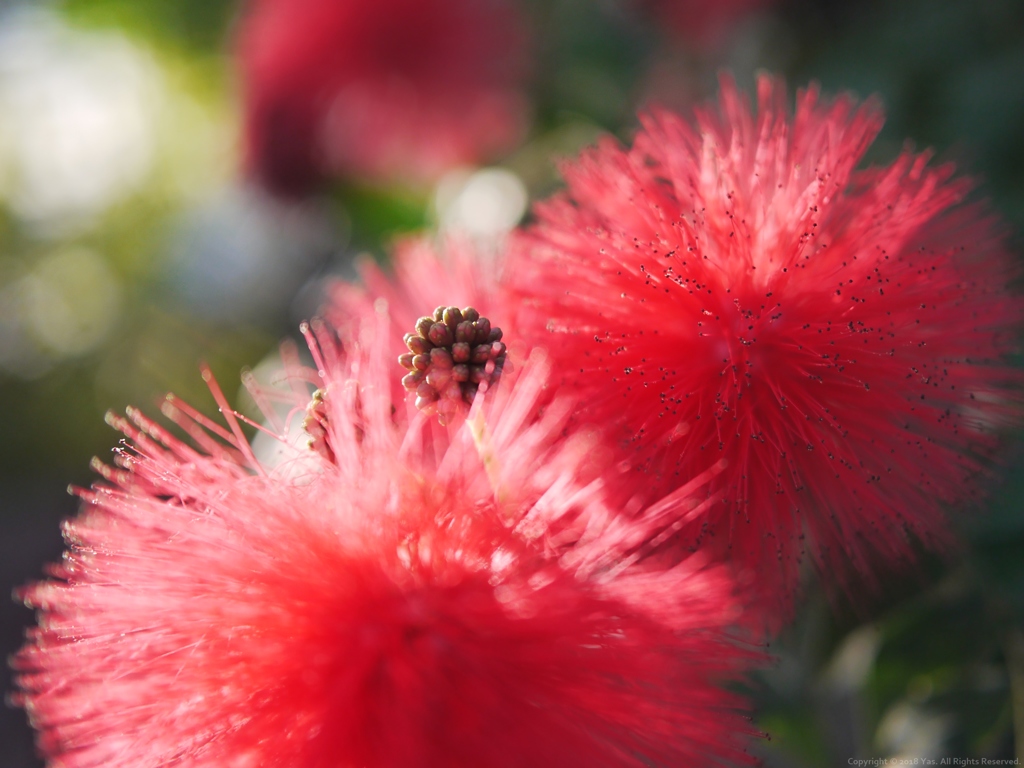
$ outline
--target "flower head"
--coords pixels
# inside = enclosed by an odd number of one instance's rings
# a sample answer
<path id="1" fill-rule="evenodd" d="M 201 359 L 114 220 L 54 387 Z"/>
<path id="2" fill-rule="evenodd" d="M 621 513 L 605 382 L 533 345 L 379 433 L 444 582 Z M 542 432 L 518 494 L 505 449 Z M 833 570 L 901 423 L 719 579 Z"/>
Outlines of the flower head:
<path id="1" fill-rule="evenodd" d="M 840 585 L 871 585 L 879 564 L 908 562 L 914 550 L 907 533 L 936 548 L 948 540 L 941 509 L 970 495 L 997 428 L 1019 416 L 1012 390 L 1020 378 L 1006 361 L 1022 316 L 1021 301 L 1006 289 L 1015 272 L 995 222 L 977 205 L 963 202 L 972 184 L 907 149 L 889 166 L 856 169 L 883 122 L 875 102 L 858 105 L 847 95 L 823 102 L 815 86 L 798 94 L 795 115 L 788 115 L 783 84 L 765 76 L 758 81 L 756 114 L 729 79 L 723 82 L 719 108 L 698 109 L 695 125 L 663 111 L 646 117 L 631 149 L 607 140 L 564 169 L 568 190 L 536 208 L 537 223 L 522 235 L 509 260 L 510 283 L 523 308 L 514 322 L 519 336 L 552 349 L 561 389 L 576 391 L 585 403 L 584 418 L 619 429 L 614 434 L 631 452 L 638 482 L 662 492 L 713 468 L 706 514 L 680 522 L 677 543 L 726 553 L 761 589 L 783 601 L 793 592 L 806 542 L 820 569 L 835 574 Z"/>
<path id="2" fill-rule="evenodd" d="M 511 147 L 523 132 L 526 108 L 522 87 L 525 59 L 523 25 L 510 2 L 469 0 L 255 0 L 242 21 L 238 46 L 243 79 L 249 160 L 255 175 L 277 192 L 302 193 L 323 176 L 353 177 L 365 181 L 428 181 L 456 165 L 476 162 Z"/>
<path id="3" fill-rule="evenodd" d="M 744 725 L 733 696 L 712 685 L 747 661 L 721 629 L 735 618 L 729 583 L 719 570 L 691 563 L 667 571 L 598 567 L 581 531 L 609 518 L 584 443 L 563 439 L 557 407 L 535 416 L 544 367 L 531 368 L 462 427 L 444 430 L 423 413 L 392 414 L 387 358 L 372 332 L 340 358 L 324 337 L 312 346 L 324 377 L 314 411 L 329 452 L 296 448 L 302 472 L 260 467 L 232 418 L 227 431 L 174 400 L 166 410 L 204 449 L 189 447 L 135 411 L 113 423 L 131 438 L 114 467 L 99 467 L 105 481 L 81 493 L 88 506 L 66 529 L 68 553 L 51 580 L 26 589 L 24 598 L 41 612 L 40 625 L 16 660 L 23 701 L 41 735 L 41 747 L 55 762 L 70 767 L 275 765 L 314 768 L 333 766 L 635 766 L 741 759 Z"/>

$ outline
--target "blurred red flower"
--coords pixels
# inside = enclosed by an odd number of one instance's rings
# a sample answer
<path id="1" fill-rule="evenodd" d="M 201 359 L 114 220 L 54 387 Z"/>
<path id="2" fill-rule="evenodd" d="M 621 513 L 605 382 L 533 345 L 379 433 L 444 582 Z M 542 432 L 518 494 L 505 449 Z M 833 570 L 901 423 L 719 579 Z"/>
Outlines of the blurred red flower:
<path id="1" fill-rule="evenodd" d="M 131 440 L 114 467 L 99 467 L 106 481 L 81 494 L 88 506 L 66 529 L 68 553 L 51 580 L 26 589 L 24 599 L 40 610 L 40 625 L 15 661 L 24 703 L 39 730 L 44 753 L 63 766 L 82 768 L 150 765 L 331 767 L 338 766 L 637 766 L 743 760 L 742 739 L 751 730 L 738 713 L 736 697 L 713 686 L 750 659 L 722 630 L 736 618 L 730 584 L 721 571 L 692 561 L 667 571 L 599 567 L 580 534 L 561 547 L 553 536 L 604 514 L 600 483 L 588 479 L 586 444 L 564 437 L 555 407 L 537 419 L 535 406 L 545 377 L 543 365 L 530 369 L 460 428 L 444 430 L 427 416 L 391 407 L 387 351 L 377 335 L 387 322 L 377 310 L 341 361 L 327 342 L 312 347 L 325 378 L 317 416 L 331 452 L 295 448 L 296 458 L 270 470 L 258 465 L 232 419 L 229 432 L 174 401 L 167 411 L 204 449 L 187 446 L 134 411 L 114 422 Z"/>
<path id="2" fill-rule="evenodd" d="M 641 5 L 645 6 L 674 33 L 691 44 L 707 48 L 719 44 L 734 25 L 748 15 L 758 10 L 777 4 L 778 0 L 640 0 Z"/>
<path id="3" fill-rule="evenodd" d="M 1019 374 L 1006 362 L 1020 327 L 1022 303 L 1006 286 L 1018 274 L 995 221 L 979 205 L 964 202 L 972 184 L 908 148 L 889 166 L 855 170 L 883 123 L 874 101 L 858 106 L 849 95 L 822 102 L 815 86 L 798 94 L 795 116 L 788 115 L 783 84 L 764 76 L 758 81 L 756 115 L 728 78 L 723 81 L 719 108 L 698 109 L 695 126 L 664 111 L 646 117 L 631 149 L 607 140 L 563 168 L 568 190 L 535 208 L 537 223 L 521 234 L 507 262 L 514 299 L 522 302 L 514 333 L 553 350 L 562 389 L 576 392 L 584 404 L 579 418 L 611 426 L 633 456 L 634 488 L 650 484 L 658 494 L 712 469 L 707 514 L 680 522 L 676 543 L 726 554 L 773 606 L 791 600 L 809 532 L 811 555 L 834 582 L 866 595 L 881 564 L 913 560 L 909 533 L 931 548 L 949 543 L 942 508 L 970 495 L 999 428 L 1019 418 Z"/>
<path id="4" fill-rule="evenodd" d="M 502 0 L 253 0 L 241 22 L 237 45 L 242 75 L 248 159 L 253 174 L 273 190 L 286 194 L 306 193 L 322 177 L 337 176 L 365 181 L 427 182 L 453 166 L 480 161 L 512 147 L 524 132 L 527 106 L 522 86 L 526 68 L 524 24 L 512 2 Z"/>

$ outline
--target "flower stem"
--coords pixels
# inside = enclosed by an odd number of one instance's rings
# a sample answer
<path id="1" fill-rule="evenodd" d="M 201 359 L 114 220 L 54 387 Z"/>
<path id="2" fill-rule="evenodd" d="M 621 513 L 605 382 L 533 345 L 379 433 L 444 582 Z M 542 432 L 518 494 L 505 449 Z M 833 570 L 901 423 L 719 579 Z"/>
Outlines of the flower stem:
<path id="1" fill-rule="evenodd" d="M 497 460 L 492 449 L 490 436 L 482 409 L 478 409 L 466 422 L 496 498 L 500 500 L 500 473 Z"/>

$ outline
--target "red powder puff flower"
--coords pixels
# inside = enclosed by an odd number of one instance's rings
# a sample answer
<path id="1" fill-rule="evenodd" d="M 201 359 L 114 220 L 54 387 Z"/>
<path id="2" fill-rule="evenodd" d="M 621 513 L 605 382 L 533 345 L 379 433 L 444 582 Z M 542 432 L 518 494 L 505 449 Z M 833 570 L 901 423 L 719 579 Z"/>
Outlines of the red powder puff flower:
<path id="1" fill-rule="evenodd" d="M 798 94 L 795 116 L 788 115 L 783 84 L 763 76 L 758 83 L 756 116 L 728 78 L 722 84 L 720 108 L 698 109 L 695 126 L 664 112 L 647 116 L 630 150 L 607 140 L 564 169 L 568 190 L 536 208 L 537 223 L 523 234 L 509 258 L 510 284 L 523 305 L 515 333 L 554 350 L 563 389 L 575 391 L 585 404 L 580 418 L 620 427 L 616 435 L 635 452 L 635 485 L 649 484 L 661 492 L 709 470 L 717 473 L 708 486 L 709 511 L 680 523 L 678 542 L 725 552 L 765 594 L 786 603 L 797 581 L 807 531 L 815 563 L 850 591 L 855 583 L 872 586 L 879 563 L 903 563 L 914 558 L 908 532 L 931 548 L 948 542 L 941 509 L 968 496 L 998 427 L 1016 419 L 1018 374 L 1006 363 L 1022 313 L 1021 301 L 1006 289 L 1016 272 L 995 222 L 977 205 L 963 202 L 972 184 L 907 149 L 889 166 L 855 170 L 883 122 L 875 102 L 857 106 L 849 95 L 822 102 L 816 86 Z"/>
<path id="2" fill-rule="evenodd" d="M 193 436 L 200 450 L 178 440 L 134 411 L 113 423 L 131 439 L 113 467 L 99 467 L 105 481 L 81 494 L 88 506 L 66 528 L 68 551 L 51 580 L 25 590 L 25 599 L 40 611 L 40 625 L 16 659 L 22 698 L 52 762 L 71 768 L 157 766 L 436 767 L 703 764 L 745 759 L 741 743 L 749 728 L 737 714 L 736 699 L 711 684 L 746 662 L 745 653 L 725 638 L 721 628 L 735 619 L 729 584 L 718 570 L 687 564 L 666 572 L 562 566 L 546 555 L 558 548 L 548 533 L 601 507 L 600 483 L 580 481 L 584 445 L 563 438 L 555 417 L 533 418 L 544 375 L 526 375 L 458 429 L 442 430 L 433 419 L 415 414 L 409 424 L 392 416 L 383 345 L 371 343 L 344 364 L 327 355 L 320 416 L 334 461 L 310 453 L 295 462 L 306 471 L 269 470 L 258 465 L 232 416 L 227 431 L 173 400 L 167 413 Z"/>
<path id="3" fill-rule="evenodd" d="M 244 86 L 245 121 L 250 166 L 259 179 L 276 191 L 291 194 L 306 192 L 319 178 L 332 175 L 374 181 L 425 181 L 456 165 L 476 162 L 512 147 L 523 133 L 527 109 L 522 91 L 525 62 L 523 23 L 510 2 L 499 0 L 254 0 L 242 21 L 238 46 Z"/>

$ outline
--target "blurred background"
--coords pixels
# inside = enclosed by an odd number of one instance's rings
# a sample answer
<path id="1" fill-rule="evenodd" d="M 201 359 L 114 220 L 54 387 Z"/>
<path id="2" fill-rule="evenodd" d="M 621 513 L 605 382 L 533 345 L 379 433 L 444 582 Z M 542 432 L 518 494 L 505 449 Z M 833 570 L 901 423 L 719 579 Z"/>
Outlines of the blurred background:
<path id="1" fill-rule="evenodd" d="M 107 457 L 117 439 L 102 417 L 131 403 L 155 411 L 162 395 L 171 390 L 210 412 L 215 407 L 197 371 L 205 360 L 230 394 L 244 367 L 256 367 L 317 308 L 327 278 L 353 275 L 352 260 L 363 253 L 384 261 L 393 238 L 423 229 L 469 228 L 478 238 L 498 237 L 522 220 L 530 202 L 559 188 L 554 159 L 571 156 L 606 131 L 629 139 L 640 107 L 655 101 L 681 110 L 716 93 L 718 71 L 727 67 L 748 91 L 758 69 L 782 73 L 794 88 L 814 78 L 827 90 L 882 95 L 889 119 L 870 159 L 890 161 L 908 139 L 977 178 L 1009 228 L 1016 253 L 1024 251 L 1024 3 L 1019 0 L 385 0 L 65 0 L 0 3 L 0 585 L 4 593 L 42 575 L 43 564 L 61 556 L 60 521 L 78 508 L 66 486 L 90 484 L 89 457 Z M 930 562 L 918 582 L 893 581 L 885 600 L 859 615 L 833 609 L 812 582 L 797 622 L 769 649 L 776 660 L 750 684 L 757 725 L 771 735 L 754 749 L 767 766 L 840 766 L 852 758 L 1011 758 L 1024 732 L 1024 447 L 1012 437 L 986 509 L 963 524 L 964 551 L 950 560 Z M 0 709 L 0 767 L 40 766 L 23 712 Z M 0 642 L 5 657 L 17 649 L 33 614 L 14 601 L 0 598 Z M 11 689 L 6 666 L 0 684 Z"/>

